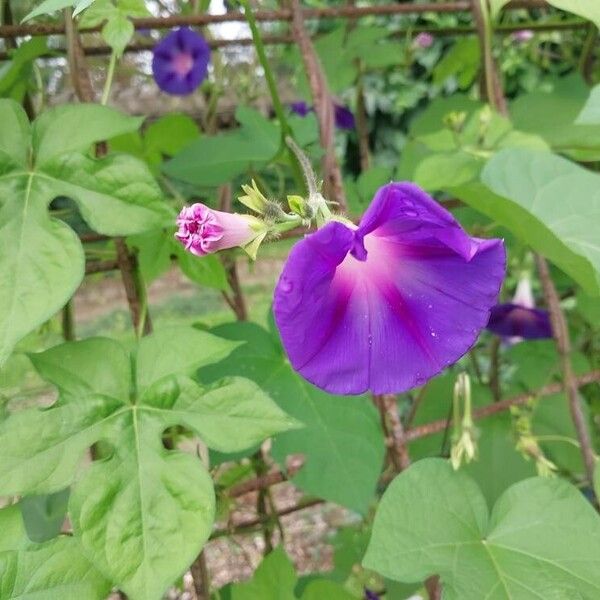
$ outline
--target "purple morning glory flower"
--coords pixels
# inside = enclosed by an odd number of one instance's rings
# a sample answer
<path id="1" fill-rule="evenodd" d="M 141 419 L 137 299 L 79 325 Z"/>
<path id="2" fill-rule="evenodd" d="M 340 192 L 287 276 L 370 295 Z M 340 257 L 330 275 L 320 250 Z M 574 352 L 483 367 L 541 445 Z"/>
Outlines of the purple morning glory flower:
<path id="1" fill-rule="evenodd" d="M 365 587 L 364 592 L 364 600 L 380 600 L 380 598 L 378 594 L 371 590 Z"/>
<path id="2" fill-rule="evenodd" d="M 185 27 L 171 32 L 166 36 L 154 47 L 152 67 L 155 81 L 161 90 L 172 95 L 184 95 L 191 94 L 202 82 L 206 78 L 210 56 L 210 48 L 204 38 L 189 28 Z"/>
<path id="3" fill-rule="evenodd" d="M 290 104 L 290 109 L 296 114 L 302 117 L 306 116 L 314 109 L 308 105 L 305 101 L 297 101 Z"/>
<path id="4" fill-rule="evenodd" d="M 273 306 L 275 319 L 292 366 L 309 381 L 328 392 L 339 394 L 359 394 L 369 390 L 376 394 L 401 392 L 422 384 L 466 353 L 488 321 L 491 307 L 495 305 L 505 272 L 505 252 L 502 240 L 483 240 L 469 237 L 452 216 L 416 185 L 405 183 L 389 183 L 380 189 L 357 227 L 334 221 L 300 241 L 293 247 L 276 287 Z"/>
<path id="5" fill-rule="evenodd" d="M 334 102 L 334 117 L 336 128 L 347 130 L 354 129 L 355 125 L 355 118 L 352 112 L 346 107 Z M 296 114 L 302 117 L 304 117 L 314 110 L 312 106 L 309 106 L 305 101 L 297 101 L 290 104 L 290 109 Z"/>
<path id="6" fill-rule="evenodd" d="M 347 107 L 334 103 L 335 124 L 338 129 L 342 129 L 347 130 L 354 129 L 355 125 L 355 119 L 353 113 Z"/>
<path id="7" fill-rule="evenodd" d="M 550 318 L 547 311 L 536 309 L 529 279 L 525 277 L 520 280 L 512 302 L 499 304 L 492 308 L 487 329 L 498 335 L 505 337 L 509 343 L 514 344 L 526 339 L 543 339 L 552 337 L 552 330 Z"/>

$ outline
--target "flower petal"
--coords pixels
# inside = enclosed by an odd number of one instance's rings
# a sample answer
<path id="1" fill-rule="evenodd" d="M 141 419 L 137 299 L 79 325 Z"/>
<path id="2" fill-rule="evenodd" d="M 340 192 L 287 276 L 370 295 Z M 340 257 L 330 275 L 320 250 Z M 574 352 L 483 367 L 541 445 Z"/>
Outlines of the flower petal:
<path id="1" fill-rule="evenodd" d="M 192 93 L 207 76 L 210 57 L 210 48 L 204 38 L 189 28 L 181 28 L 171 32 L 160 41 L 154 48 L 152 66 L 155 81 L 161 90 L 172 95 L 184 95 Z M 185 73 L 178 73 L 176 61 L 184 53 L 191 62 L 191 68 Z"/>
<path id="2" fill-rule="evenodd" d="M 393 185 L 382 189 L 356 231 L 338 223 L 332 223 L 296 244 L 291 253 L 275 291 L 274 312 L 284 345 L 293 367 L 318 387 L 337 394 L 358 394 L 370 390 L 375 393 L 398 393 L 421 384 L 463 355 L 473 344 L 488 320 L 491 307 L 495 304 L 504 275 L 505 255 L 502 241 L 469 238 L 449 214 L 422 193 L 414 194 L 414 186 L 408 186 L 412 209 L 406 201 L 406 184 L 399 184 L 401 195 Z M 367 252 L 366 260 L 358 260 L 351 252 L 360 237 Z"/>
<path id="3" fill-rule="evenodd" d="M 552 337 L 552 329 L 549 315 L 546 311 L 533 308 L 529 308 L 513 303 L 505 303 L 493 307 L 490 316 L 487 329 L 498 335 L 506 337 L 514 337 L 528 339 L 540 339 Z"/>
<path id="4" fill-rule="evenodd" d="M 377 235 L 386 237 L 401 235 L 404 240 L 413 239 L 421 240 L 427 238 L 436 239 L 455 251 L 468 260 L 473 256 L 479 245 L 461 227 L 451 214 L 416 185 L 406 182 L 400 183 L 391 183 L 379 189 L 369 207 L 361 219 L 359 230 L 364 236 L 377 230 Z"/>

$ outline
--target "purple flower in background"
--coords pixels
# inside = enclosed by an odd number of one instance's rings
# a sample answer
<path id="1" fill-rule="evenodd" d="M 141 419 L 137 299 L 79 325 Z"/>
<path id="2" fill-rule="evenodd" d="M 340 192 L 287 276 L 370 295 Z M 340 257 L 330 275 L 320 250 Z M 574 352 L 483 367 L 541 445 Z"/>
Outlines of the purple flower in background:
<path id="1" fill-rule="evenodd" d="M 305 101 L 297 101 L 290 104 L 290 109 L 296 114 L 302 117 L 308 116 L 308 113 L 313 111 L 313 108 L 308 105 Z"/>
<path id="2" fill-rule="evenodd" d="M 421 384 L 461 357 L 474 343 L 480 331 L 488 323 L 490 309 L 495 305 L 505 272 L 505 252 L 502 240 L 483 240 L 469 237 L 451 214 L 415 185 L 408 183 L 390 183 L 379 190 L 357 227 L 334 221 L 300 241 L 293 247 L 276 287 L 273 306 L 275 319 L 292 366 L 308 380 L 326 391 L 339 394 L 359 394 L 369 390 L 376 394 L 402 392 Z"/>
<path id="3" fill-rule="evenodd" d="M 534 32 L 531 30 L 521 30 L 514 32 L 512 36 L 513 40 L 518 42 L 523 43 L 530 41 L 534 36 Z"/>
<path id="4" fill-rule="evenodd" d="M 336 127 L 339 129 L 349 130 L 355 128 L 355 118 L 352 112 L 346 107 L 335 102 L 334 103 L 334 118 Z M 303 101 L 297 101 L 290 104 L 290 109 L 296 114 L 302 117 L 304 117 L 314 110 L 314 108 Z"/>
<path id="5" fill-rule="evenodd" d="M 191 94 L 202 82 L 206 78 L 210 56 L 210 48 L 204 38 L 189 28 L 184 27 L 171 32 L 154 47 L 152 67 L 155 81 L 161 90 L 172 95 L 184 95 Z"/>
<path id="6" fill-rule="evenodd" d="M 552 329 L 549 315 L 547 311 L 536 309 L 529 278 L 524 277 L 520 280 L 512 302 L 510 303 L 499 304 L 492 308 L 487 329 L 498 335 L 505 337 L 510 344 L 518 343 L 524 339 L 543 339 L 552 337 Z"/>
<path id="7" fill-rule="evenodd" d="M 435 40 L 435 38 L 430 33 L 422 32 L 417 35 L 414 39 L 414 45 L 419 48 L 426 49 L 432 46 Z"/>
<path id="8" fill-rule="evenodd" d="M 365 587 L 364 592 L 364 600 L 380 600 L 380 598 L 378 594 L 371 590 Z"/>
<path id="9" fill-rule="evenodd" d="M 334 103 L 334 112 L 335 124 L 338 129 L 342 129 L 347 130 L 354 129 L 355 125 L 355 119 L 353 113 L 347 107 Z"/>
<path id="10" fill-rule="evenodd" d="M 196 203 L 188 207 L 183 207 L 177 219 L 178 230 L 174 235 L 187 250 L 196 255 L 201 256 L 229 248 L 245 245 L 257 236 L 256 231 L 252 227 L 254 217 L 234 214 L 214 210 L 200 203 Z"/>

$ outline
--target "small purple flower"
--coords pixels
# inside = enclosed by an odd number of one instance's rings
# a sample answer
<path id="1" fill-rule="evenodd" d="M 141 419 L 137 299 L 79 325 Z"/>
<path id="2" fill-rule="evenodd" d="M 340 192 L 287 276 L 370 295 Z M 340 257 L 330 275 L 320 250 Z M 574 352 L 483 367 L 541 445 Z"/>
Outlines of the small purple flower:
<path id="1" fill-rule="evenodd" d="M 492 309 L 487 329 L 498 335 L 505 337 L 510 344 L 518 343 L 524 339 L 543 339 L 552 337 L 552 329 L 549 315 L 547 311 L 536 309 L 529 279 L 525 277 L 520 280 L 512 302 L 496 305 Z"/>
<path id="2" fill-rule="evenodd" d="M 200 203 L 196 203 L 188 207 L 183 207 L 177 219 L 178 230 L 174 235 L 187 250 L 198 256 L 202 256 L 229 248 L 246 245 L 256 237 L 256 231 L 252 227 L 252 223 L 257 220 L 253 217 L 223 212 L 212 209 Z"/>
<path id="3" fill-rule="evenodd" d="M 364 592 L 364 600 L 380 600 L 380 596 L 375 592 L 365 587 Z"/>
<path id="4" fill-rule="evenodd" d="M 355 118 L 352 112 L 346 107 L 335 102 L 333 103 L 334 109 L 334 117 L 336 128 L 347 130 L 354 129 L 355 125 Z M 290 104 L 290 109 L 296 114 L 302 117 L 304 117 L 314 110 L 314 108 L 303 101 L 298 101 Z"/>
<path id="5" fill-rule="evenodd" d="M 210 56 L 210 48 L 204 38 L 189 28 L 185 27 L 170 32 L 154 47 L 152 67 L 155 81 L 161 90 L 171 95 L 189 95 L 200 85 L 207 75 Z"/>
<path id="6" fill-rule="evenodd" d="M 432 46 L 435 40 L 434 36 L 426 32 L 422 32 L 417 35 L 414 39 L 414 46 L 422 49 L 426 49 Z"/>
<path id="7" fill-rule="evenodd" d="M 290 104 L 290 109 L 296 114 L 302 117 L 306 116 L 314 109 L 308 105 L 305 101 L 297 101 Z"/>
<path id="8" fill-rule="evenodd" d="M 293 247 L 276 287 L 273 306 L 275 319 L 292 366 L 309 381 L 328 392 L 339 394 L 359 394 L 369 390 L 377 394 L 402 392 L 422 384 L 466 353 L 488 321 L 490 309 L 495 305 L 505 272 L 505 252 L 502 240 L 485 240 L 469 237 L 450 214 L 417 186 L 404 182 L 388 184 L 379 190 L 357 227 L 334 221 L 300 241 Z"/>
<path id="9" fill-rule="evenodd" d="M 520 30 L 513 33 L 512 36 L 513 40 L 520 43 L 524 43 L 530 41 L 534 36 L 534 32 L 531 30 Z"/>
<path id="10" fill-rule="evenodd" d="M 355 125 L 355 118 L 352 112 L 345 106 L 334 103 L 334 112 L 335 124 L 338 129 L 349 130 L 354 129 Z"/>

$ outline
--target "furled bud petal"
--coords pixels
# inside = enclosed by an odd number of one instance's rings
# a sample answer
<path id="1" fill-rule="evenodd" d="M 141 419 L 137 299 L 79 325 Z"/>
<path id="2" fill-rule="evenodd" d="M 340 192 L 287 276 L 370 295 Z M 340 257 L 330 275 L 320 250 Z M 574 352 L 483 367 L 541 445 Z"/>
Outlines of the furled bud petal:
<path id="1" fill-rule="evenodd" d="M 177 219 L 178 230 L 174 235 L 184 246 L 187 250 L 196 255 L 201 256 L 229 248 L 246 245 L 253 241 L 264 227 L 260 221 L 248 215 L 233 214 L 214 210 L 201 203 L 196 203 L 182 209 Z"/>

